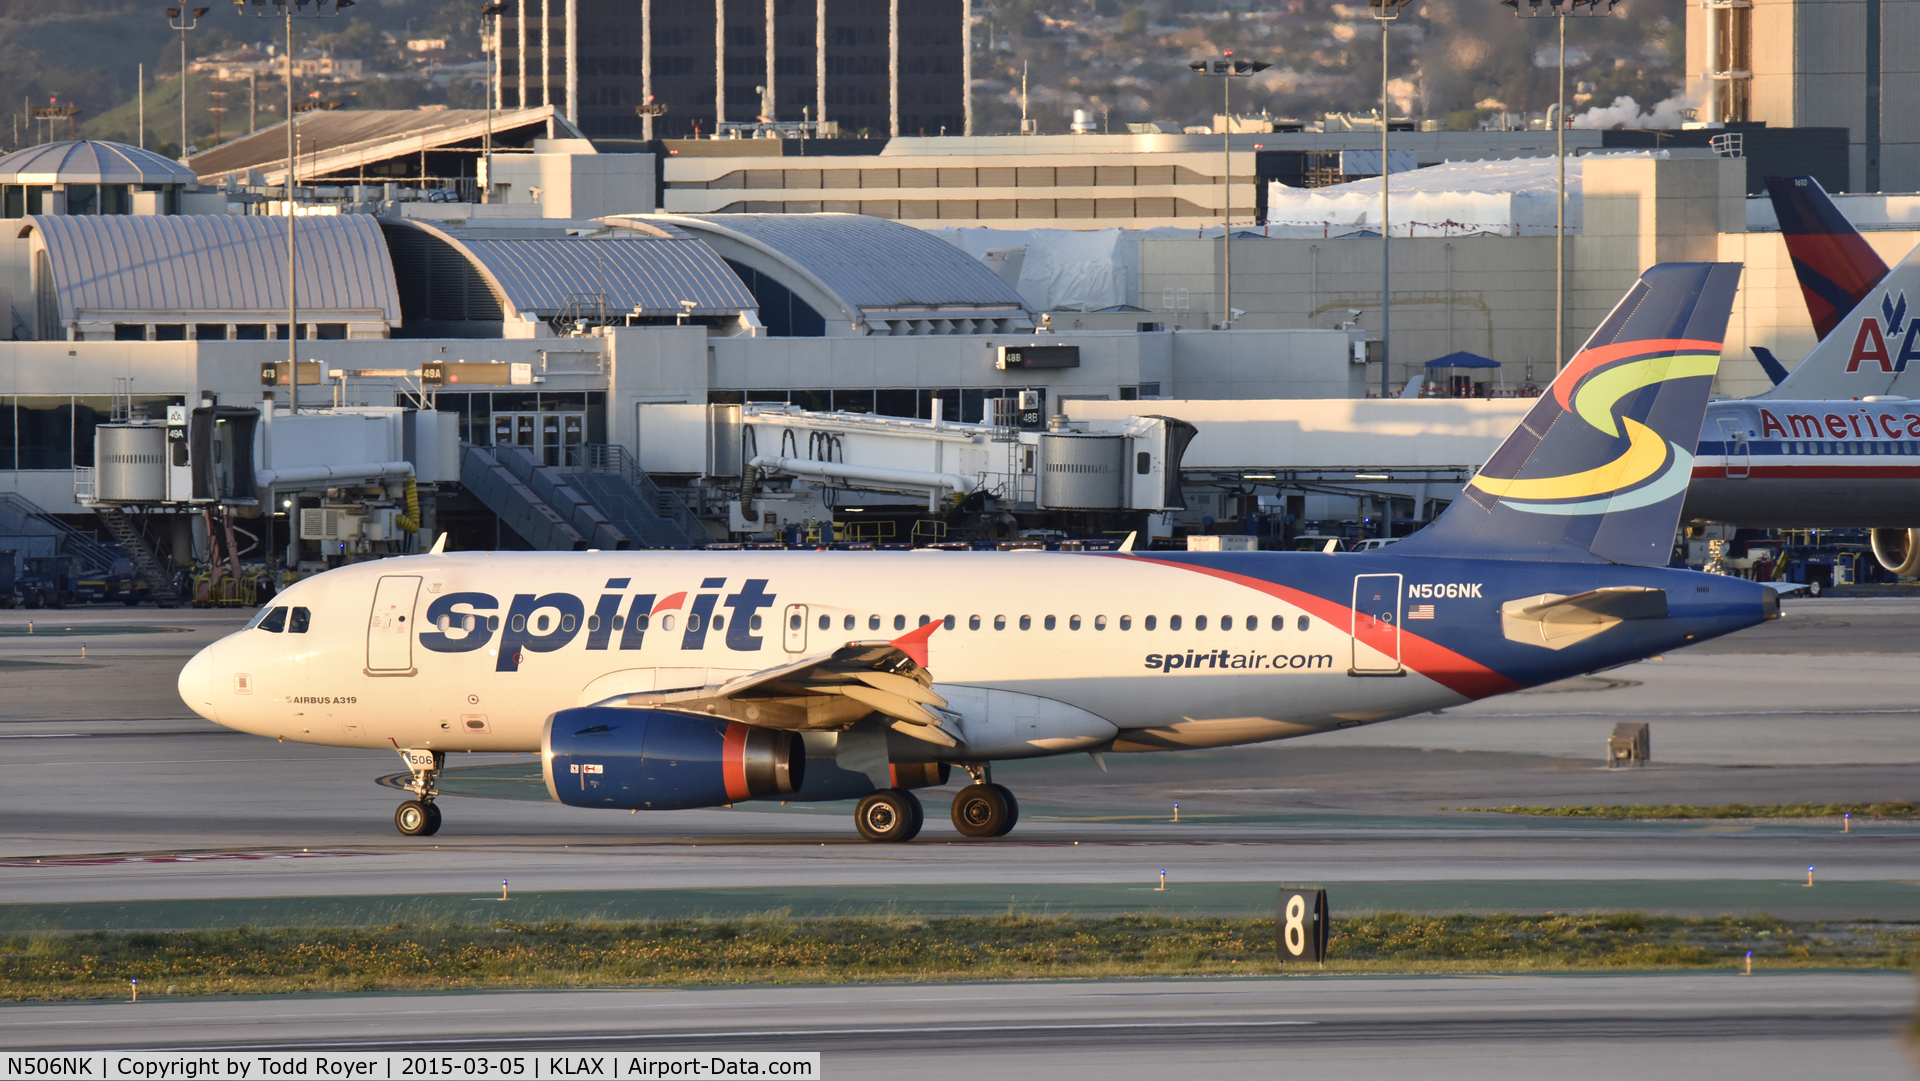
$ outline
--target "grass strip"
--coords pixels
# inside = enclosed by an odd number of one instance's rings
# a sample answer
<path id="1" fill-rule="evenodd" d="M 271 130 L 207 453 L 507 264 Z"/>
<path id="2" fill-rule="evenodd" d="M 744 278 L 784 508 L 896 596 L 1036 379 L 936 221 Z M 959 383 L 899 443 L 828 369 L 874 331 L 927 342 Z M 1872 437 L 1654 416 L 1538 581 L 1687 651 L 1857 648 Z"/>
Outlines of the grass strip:
<path id="1" fill-rule="evenodd" d="M 1773 804 L 1765 805 L 1729 804 L 1710 806 L 1669 804 L 1663 805 L 1526 806 L 1460 807 L 1458 811 L 1499 813 L 1515 815 L 1612 819 L 1791 819 L 1839 817 L 1846 815 L 1865 817 L 1908 817 L 1920 815 L 1920 805 L 1906 800 L 1865 804 Z"/>
<path id="2" fill-rule="evenodd" d="M 144 993 L 185 995 L 564 987 L 725 985 L 1245 974 L 1276 974 L 1273 919 L 1142 917 L 1095 918 L 1014 916 L 917 919 L 893 917 L 795 919 L 783 910 L 740 919 L 673 919 L 627 923 L 496 923 L 489 926 L 396 926 L 374 929 L 240 929 L 221 931 L 44 933 L 0 939 L 0 1001 L 123 997 L 136 977 Z M 1766 918 L 1678 919 L 1630 913 L 1563 915 L 1422 916 L 1388 913 L 1333 922 L 1328 973 L 1559 971 L 1736 968 L 1750 950 L 1757 966 L 1901 968 L 1920 956 L 1920 924 L 1794 923 Z"/>

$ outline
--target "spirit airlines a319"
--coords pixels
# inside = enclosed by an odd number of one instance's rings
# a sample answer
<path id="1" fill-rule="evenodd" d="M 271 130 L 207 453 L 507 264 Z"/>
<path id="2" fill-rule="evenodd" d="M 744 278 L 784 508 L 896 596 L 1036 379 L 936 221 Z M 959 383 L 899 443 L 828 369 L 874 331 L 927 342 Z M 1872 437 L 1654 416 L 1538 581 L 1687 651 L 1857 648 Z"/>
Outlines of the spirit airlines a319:
<path id="1" fill-rule="evenodd" d="M 538 752 L 551 798 L 576 807 L 657 810 L 725 805 L 755 799 L 856 800 L 855 826 L 870 841 L 911 840 L 923 822 L 915 789 L 944 783 L 954 765 L 973 778 L 952 801 L 953 825 L 970 837 L 1005 835 L 1019 817 L 1015 795 L 991 780 L 991 762 L 1048 755 L 1170 751 L 1275 740 L 1422 713 L 1644 658 L 1778 616 L 1777 595 L 1761 583 L 1665 568 L 1739 272 L 1738 264 L 1667 264 L 1649 268 L 1459 498 L 1432 527 L 1388 549 L 1350 556 L 1313 553 L 435 553 L 342 567 L 291 586 L 246 629 L 209 646 L 181 671 L 179 692 L 201 716 L 243 732 L 318 744 L 396 749 L 411 767 L 413 796 L 394 815 L 402 834 L 432 835 L 442 824 L 436 789 L 448 751 Z"/>

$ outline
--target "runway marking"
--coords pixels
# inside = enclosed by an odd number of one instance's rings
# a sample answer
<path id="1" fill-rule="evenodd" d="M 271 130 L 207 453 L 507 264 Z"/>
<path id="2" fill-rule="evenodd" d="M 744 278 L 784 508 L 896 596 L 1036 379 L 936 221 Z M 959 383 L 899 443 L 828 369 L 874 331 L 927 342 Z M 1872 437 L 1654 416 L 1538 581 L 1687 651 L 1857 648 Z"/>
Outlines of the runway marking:
<path id="1" fill-rule="evenodd" d="M 84 738 L 82 733 L 51 733 L 49 734 L 10 734 L 0 735 L 0 739 L 25 739 L 48 738 Z"/>
<path id="2" fill-rule="evenodd" d="M 1797 710 L 1678 711 L 1550 711 L 1517 713 L 1501 712 L 1470 713 L 1457 711 L 1449 715 L 1456 719 L 1515 719 L 1549 717 L 1676 717 L 1702 718 L 1721 717 L 1801 716 L 1824 717 L 1828 716 L 1911 715 L 1920 714 L 1920 709 L 1902 708 L 1864 708 L 1860 709 L 1826 710 L 1805 709 Z"/>
<path id="3" fill-rule="evenodd" d="M 242 852 L 137 856 L 89 857 L 56 857 L 31 860 L 0 860 L 0 867 L 95 866 L 143 864 L 167 864 L 213 862 L 217 861 L 326 858 L 368 855 L 379 855 L 391 853 L 339 850 L 292 852 Z"/>

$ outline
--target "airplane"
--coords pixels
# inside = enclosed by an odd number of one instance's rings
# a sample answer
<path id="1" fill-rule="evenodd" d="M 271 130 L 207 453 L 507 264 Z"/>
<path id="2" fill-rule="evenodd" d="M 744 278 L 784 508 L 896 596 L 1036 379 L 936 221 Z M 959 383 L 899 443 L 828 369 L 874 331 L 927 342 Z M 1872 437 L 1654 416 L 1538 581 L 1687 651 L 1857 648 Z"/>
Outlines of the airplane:
<path id="1" fill-rule="evenodd" d="M 201 717 L 241 732 L 314 744 L 397 750 L 412 776 L 394 823 L 404 836 L 432 836 L 443 823 L 437 799 L 449 752 L 538 752 L 549 797 L 568 806 L 641 811 L 721 806 L 754 800 L 855 800 L 855 828 L 870 842 L 910 841 L 925 821 L 915 789 L 944 784 L 956 765 L 972 779 L 952 800 L 952 824 L 968 838 L 1003 836 L 1019 821 L 1017 796 L 992 780 L 992 762 L 1053 755 L 1164 752 L 1270 741 L 1418 714 L 1623 664 L 1779 617 L 1777 593 L 1763 584 L 1666 566 L 1741 266 L 1684 262 L 1648 269 L 1437 523 L 1391 547 L 1365 553 L 444 552 L 444 534 L 431 553 L 349 565 L 294 583 L 243 629 L 203 649 L 179 674 L 179 694 Z"/>
<path id="2" fill-rule="evenodd" d="M 1682 518 L 1749 528 L 1868 528 L 1876 561 L 1899 576 L 1920 573 L 1920 402 L 1891 392 L 1920 348 L 1920 319 L 1908 316 L 1908 293 L 1920 301 L 1920 248 L 1889 271 L 1811 177 L 1768 178 L 1769 187 L 1821 342 L 1771 390 L 1750 398 L 1709 403 Z"/>

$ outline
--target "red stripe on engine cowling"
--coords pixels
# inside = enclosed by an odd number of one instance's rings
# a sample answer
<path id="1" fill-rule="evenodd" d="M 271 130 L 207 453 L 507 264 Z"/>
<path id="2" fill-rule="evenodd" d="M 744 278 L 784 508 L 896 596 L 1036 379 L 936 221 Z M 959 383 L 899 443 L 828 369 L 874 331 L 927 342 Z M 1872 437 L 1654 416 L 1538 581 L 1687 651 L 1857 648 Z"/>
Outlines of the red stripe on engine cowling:
<path id="1" fill-rule="evenodd" d="M 1479 699 L 1522 689 L 1525 685 L 1434 642 L 1407 631 L 1401 630 L 1401 661 L 1407 668 L 1471 699 Z M 1116 556 L 1200 573 L 1262 592 L 1307 611 L 1338 626 L 1352 627 L 1353 612 L 1351 608 L 1299 590 L 1236 573 L 1136 555 Z"/>
<path id="2" fill-rule="evenodd" d="M 730 801 L 746 800 L 750 795 L 746 773 L 745 755 L 749 726 L 738 722 L 729 722 L 724 736 L 722 765 L 725 788 Z"/>

